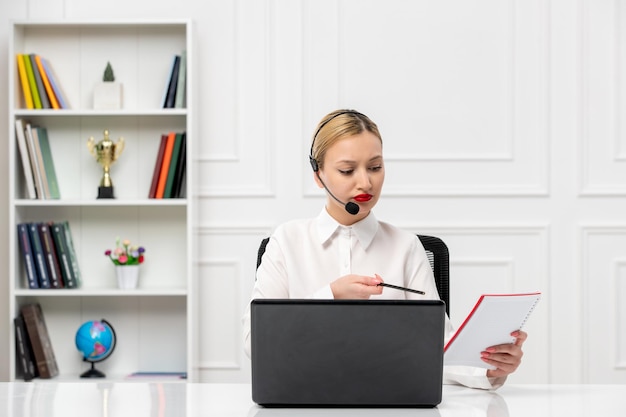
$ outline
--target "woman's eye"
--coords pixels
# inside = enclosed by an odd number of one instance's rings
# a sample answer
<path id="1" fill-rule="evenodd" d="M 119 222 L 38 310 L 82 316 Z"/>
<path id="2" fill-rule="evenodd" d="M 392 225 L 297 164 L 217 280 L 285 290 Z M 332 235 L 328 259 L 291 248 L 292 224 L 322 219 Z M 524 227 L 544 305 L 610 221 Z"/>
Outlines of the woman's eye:
<path id="1" fill-rule="evenodd" d="M 341 173 L 339 174 L 345 175 L 349 175 L 353 173 L 353 170 L 351 169 L 347 170 L 337 170 Z"/>
<path id="2" fill-rule="evenodd" d="M 382 170 L 382 166 L 379 165 L 377 166 L 370 167 L 370 170 L 376 172 L 380 170 L 381 168 Z"/>

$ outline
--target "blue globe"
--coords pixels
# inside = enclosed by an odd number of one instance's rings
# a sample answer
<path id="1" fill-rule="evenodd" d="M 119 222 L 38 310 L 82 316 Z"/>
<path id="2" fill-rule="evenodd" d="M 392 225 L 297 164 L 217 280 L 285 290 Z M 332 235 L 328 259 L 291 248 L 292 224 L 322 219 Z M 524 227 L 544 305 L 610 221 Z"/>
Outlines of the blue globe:
<path id="1" fill-rule="evenodd" d="M 115 332 L 112 326 L 105 319 L 100 320 L 88 321 L 80 326 L 76 333 L 75 342 L 77 348 L 83 356 L 83 360 L 91 363 L 91 369 L 80 376 L 87 377 L 103 377 L 104 374 L 94 369 L 94 363 L 104 360 L 111 354 L 114 349 L 116 342 Z"/>

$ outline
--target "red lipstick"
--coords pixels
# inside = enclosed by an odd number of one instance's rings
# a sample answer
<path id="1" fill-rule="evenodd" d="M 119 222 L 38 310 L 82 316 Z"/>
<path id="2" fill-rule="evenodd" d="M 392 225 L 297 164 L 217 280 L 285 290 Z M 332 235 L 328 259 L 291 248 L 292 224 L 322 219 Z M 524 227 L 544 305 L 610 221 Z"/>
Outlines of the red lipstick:
<path id="1" fill-rule="evenodd" d="M 354 197 L 354 200 L 358 202 L 366 202 L 371 200 L 373 196 L 369 194 L 361 194 Z"/>

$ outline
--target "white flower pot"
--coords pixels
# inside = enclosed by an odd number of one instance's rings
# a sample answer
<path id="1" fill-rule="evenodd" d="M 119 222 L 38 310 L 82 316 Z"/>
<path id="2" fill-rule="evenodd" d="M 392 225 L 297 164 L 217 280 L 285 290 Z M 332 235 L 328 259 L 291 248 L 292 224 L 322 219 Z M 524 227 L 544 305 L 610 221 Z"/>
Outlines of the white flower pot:
<path id="1" fill-rule="evenodd" d="M 116 266 L 116 274 L 117 278 L 118 288 L 123 289 L 133 289 L 137 288 L 138 283 L 139 271 L 139 265 L 129 265 L 127 266 Z"/>
<path id="2" fill-rule="evenodd" d="M 122 108 L 122 84 L 115 82 L 103 82 L 96 84 L 94 90 L 94 109 L 103 110 L 116 110 Z"/>

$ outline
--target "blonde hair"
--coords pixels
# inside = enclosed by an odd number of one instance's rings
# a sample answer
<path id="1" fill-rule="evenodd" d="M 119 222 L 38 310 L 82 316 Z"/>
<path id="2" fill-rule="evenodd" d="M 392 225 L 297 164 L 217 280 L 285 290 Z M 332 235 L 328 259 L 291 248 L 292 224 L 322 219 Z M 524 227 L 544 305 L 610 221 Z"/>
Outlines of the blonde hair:
<path id="1" fill-rule="evenodd" d="M 358 111 L 345 109 L 340 109 L 327 114 L 319 123 L 315 133 L 312 139 L 310 156 L 314 170 L 322 168 L 324 163 L 325 155 L 328 149 L 337 142 L 347 137 L 353 136 L 361 133 L 367 131 L 375 135 L 382 143 L 382 139 L 376 124 L 366 116 Z"/>

